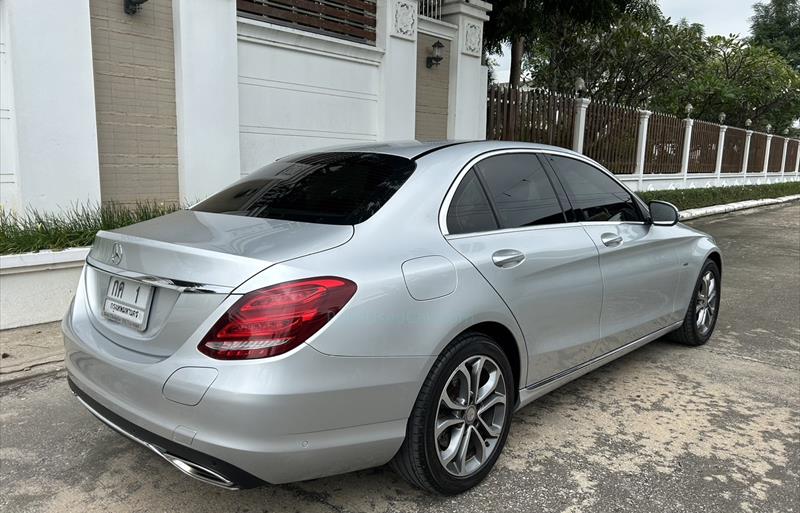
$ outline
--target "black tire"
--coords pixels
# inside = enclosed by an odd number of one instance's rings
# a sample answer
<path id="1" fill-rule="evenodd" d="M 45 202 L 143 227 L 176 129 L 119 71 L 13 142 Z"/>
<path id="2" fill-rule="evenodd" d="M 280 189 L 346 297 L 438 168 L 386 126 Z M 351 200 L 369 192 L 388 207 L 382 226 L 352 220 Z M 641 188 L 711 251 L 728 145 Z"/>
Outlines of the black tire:
<path id="1" fill-rule="evenodd" d="M 700 272 L 696 282 L 693 294 L 682 324 L 679 328 L 670 334 L 668 338 L 675 342 L 689 346 L 700 346 L 705 344 L 710 338 L 713 333 L 719 314 L 719 309 L 721 302 L 721 274 L 719 268 L 715 262 L 711 260 L 707 260 L 704 264 Z M 701 298 L 701 293 L 703 286 L 703 278 L 708 272 L 712 273 L 716 281 L 716 307 L 709 328 L 705 332 L 699 328 L 697 324 L 698 316 L 698 302 L 703 300 Z"/>
<path id="2" fill-rule="evenodd" d="M 480 483 L 492 469 L 505 444 L 510 426 L 510 419 L 515 403 L 516 385 L 508 358 L 496 342 L 485 334 L 474 332 L 467 332 L 457 337 L 437 359 L 423 384 L 408 421 L 406 437 L 400 449 L 390 464 L 395 471 L 411 484 L 426 491 L 446 495 L 455 495 L 466 491 Z M 450 377 L 462 363 L 475 356 L 487 356 L 494 360 L 502 374 L 506 388 L 506 404 L 502 429 L 492 452 L 477 471 L 464 477 L 457 477 L 446 470 L 440 461 L 437 452 L 437 442 L 434 437 L 434 428 L 441 394 Z"/>

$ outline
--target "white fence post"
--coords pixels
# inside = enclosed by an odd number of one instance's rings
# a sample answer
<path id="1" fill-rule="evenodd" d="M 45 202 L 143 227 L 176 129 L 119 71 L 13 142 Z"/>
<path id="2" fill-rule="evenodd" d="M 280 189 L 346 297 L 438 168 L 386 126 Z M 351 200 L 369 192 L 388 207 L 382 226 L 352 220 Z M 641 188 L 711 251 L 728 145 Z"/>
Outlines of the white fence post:
<path id="1" fill-rule="evenodd" d="M 682 157 L 681 166 L 681 172 L 683 175 L 683 179 L 685 182 L 688 178 L 688 166 L 693 124 L 693 119 L 688 118 L 684 120 L 685 122 L 685 131 L 684 136 Z"/>
<path id="2" fill-rule="evenodd" d="M 715 173 L 718 182 L 721 177 L 721 170 L 723 155 L 725 138 L 725 134 L 728 127 L 724 125 L 720 125 L 718 143 L 716 158 L 715 169 Z"/>
<path id="3" fill-rule="evenodd" d="M 763 164 L 763 172 L 764 176 L 767 176 L 768 170 L 768 165 L 771 148 L 771 141 L 773 137 L 772 133 L 766 136 L 766 147 L 764 159 Z"/>
<path id="4" fill-rule="evenodd" d="M 745 139 L 744 152 L 742 164 L 742 168 L 741 172 L 746 175 L 749 161 L 749 154 L 751 139 L 753 132 L 752 130 L 746 130 L 746 135 Z"/>
<path id="5" fill-rule="evenodd" d="M 649 124 L 649 119 L 652 113 L 650 110 L 639 110 L 639 119 L 636 151 L 635 174 L 638 175 L 639 187 L 640 191 L 643 182 L 643 178 L 646 154 L 647 142 L 647 135 Z"/>
<path id="6" fill-rule="evenodd" d="M 789 139 L 788 137 L 784 137 L 784 142 L 782 154 L 781 168 L 780 171 L 781 176 L 785 175 L 785 169 L 786 159 L 788 148 Z"/>
<path id="7" fill-rule="evenodd" d="M 795 141 L 798 145 L 798 149 L 796 153 L 795 171 L 793 172 L 796 174 L 800 174 L 800 140 Z"/>
<path id="8" fill-rule="evenodd" d="M 584 137 L 585 132 L 586 116 L 588 107 L 591 101 L 589 98 L 577 98 L 575 104 L 573 128 L 573 150 L 579 153 L 583 153 Z"/>

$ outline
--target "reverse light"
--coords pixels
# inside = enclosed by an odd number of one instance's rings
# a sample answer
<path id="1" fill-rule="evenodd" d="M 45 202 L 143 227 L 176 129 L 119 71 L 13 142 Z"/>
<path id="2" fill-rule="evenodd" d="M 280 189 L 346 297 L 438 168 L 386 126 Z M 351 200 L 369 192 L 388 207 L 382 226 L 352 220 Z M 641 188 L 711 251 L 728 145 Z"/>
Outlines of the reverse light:
<path id="1" fill-rule="evenodd" d="M 346 279 L 334 277 L 319 277 L 283 283 L 250 292 L 237 301 L 213 326 L 198 347 L 201 352 L 212 358 L 224 360 L 233 360 L 266 358 L 286 353 L 308 339 L 340 311 L 356 292 L 356 284 Z"/>

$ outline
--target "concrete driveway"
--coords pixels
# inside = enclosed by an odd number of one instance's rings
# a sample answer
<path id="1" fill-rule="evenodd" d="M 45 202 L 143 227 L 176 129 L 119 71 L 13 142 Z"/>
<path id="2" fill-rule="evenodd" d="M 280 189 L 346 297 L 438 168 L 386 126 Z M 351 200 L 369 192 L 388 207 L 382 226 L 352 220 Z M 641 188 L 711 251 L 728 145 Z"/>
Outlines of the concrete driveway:
<path id="1" fill-rule="evenodd" d="M 63 373 L 0 387 L 1 456 L 0 479 L 0 510 L 7 512 L 36 511 L 163 511 L 320 512 L 449 511 L 582 512 L 594 511 L 677 512 L 783 512 L 800 511 L 800 204 L 696 221 L 692 224 L 715 235 L 724 250 L 723 303 L 716 334 L 705 348 L 687 348 L 659 340 L 535 402 L 516 415 L 507 447 L 495 470 L 480 487 L 457 498 L 432 497 L 411 488 L 390 471 L 383 468 L 301 483 L 228 493 L 184 477 L 154 455 L 113 432 L 90 416 L 69 394 Z"/>

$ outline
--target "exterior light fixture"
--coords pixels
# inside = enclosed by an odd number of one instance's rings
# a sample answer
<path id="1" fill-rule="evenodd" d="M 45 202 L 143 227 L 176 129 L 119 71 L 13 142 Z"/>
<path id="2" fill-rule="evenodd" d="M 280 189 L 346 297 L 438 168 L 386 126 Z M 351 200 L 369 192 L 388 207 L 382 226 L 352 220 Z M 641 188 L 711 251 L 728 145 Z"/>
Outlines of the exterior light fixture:
<path id="1" fill-rule="evenodd" d="M 772 125 L 771 124 L 767 124 L 765 128 L 767 133 L 771 133 L 772 129 Z"/>
<path id="2" fill-rule="evenodd" d="M 694 109 L 693 105 L 691 103 L 687 103 L 685 109 L 687 116 L 687 117 L 691 117 L 691 114 Z"/>
<path id="3" fill-rule="evenodd" d="M 586 85 L 584 79 L 580 77 L 578 77 L 575 81 L 574 85 L 576 93 L 576 96 L 581 97 L 583 93 L 586 89 Z"/>
<path id="4" fill-rule="evenodd" d="M 140 9 L 142 4 L 143 4 L 149 0 L 123 0 L 124 8 L 124 12 L 129 15 L 133 15 L 137 13 Z"/>
<path id="5" fill-rule="evenodd" d="M 723 111 L 719 116 L 719 120 L 720 124 L 724 124 L 726 117 L 726 115 Z"/>
<path id="6" fill-rule="evenodd" d="M 748 128 L 750 128 L 752 124 L 752 121 L 749 117 L 745 122 L 745 126 Z"/>
<path id="7" fill-rule="evenodd" d="M 782 134 L 785 136 L 786 136 L 790 133 L 789 132 L 788 128 L 787 128 L 783 130 Z"/>
<path id="8" fill-rule="evenodd" d="M 439 65 L 443 61 L 442 50 L 444 46 L 438 39 L 432 46 L 433 51 L 432 56 L 427 57 L 426 62 L 426 68 L 432 68 Z"/>

